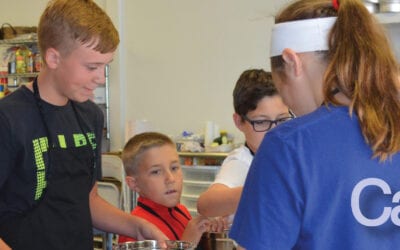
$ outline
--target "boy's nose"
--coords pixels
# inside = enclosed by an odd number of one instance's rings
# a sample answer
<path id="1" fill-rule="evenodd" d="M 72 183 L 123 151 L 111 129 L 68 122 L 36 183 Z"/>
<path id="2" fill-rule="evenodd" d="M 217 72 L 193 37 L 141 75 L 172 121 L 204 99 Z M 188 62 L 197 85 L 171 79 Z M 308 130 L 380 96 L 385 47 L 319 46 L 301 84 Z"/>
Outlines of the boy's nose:
<path id="1" fill-rule="evenodd" d="M 99 69 L 98 69 L 95 81 L 98 85 L 104 85 L 107 77 L 108 77 L 109 70 L 109 66 L 107 65 L 103 66 L 105 67 L 99 67 Z"/>
<path id="2" fill-rule="evenodd" d="M 175 177 L 171 171 L 167 171 L 166 174 L 166 178 L 167 182 L 173 182 L 175 179 Z"/>

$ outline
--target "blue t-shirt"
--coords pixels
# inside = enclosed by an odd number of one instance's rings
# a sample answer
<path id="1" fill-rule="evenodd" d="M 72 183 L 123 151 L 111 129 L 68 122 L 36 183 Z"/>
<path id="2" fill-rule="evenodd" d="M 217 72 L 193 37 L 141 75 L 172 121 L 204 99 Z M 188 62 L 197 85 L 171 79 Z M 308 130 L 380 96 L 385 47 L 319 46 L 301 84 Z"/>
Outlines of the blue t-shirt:
<path id="1" fill-rule="evenodd" d="M 267 134 L 256 154 L 249 171 L 230 235 L 240 245 L 250 250 L 269 249 L 322 249 L 326 250 L 349 249 L 398 249 L 400 245 L 400 153 L 394 155 L 391 160 L 381 162 L 376 158 L 372 158 L 372 151 L 362 135 L 356 114 L 350 117 L 348 107 L 327 107 L 323 106 L 314 112 L 281 125 Z"/>

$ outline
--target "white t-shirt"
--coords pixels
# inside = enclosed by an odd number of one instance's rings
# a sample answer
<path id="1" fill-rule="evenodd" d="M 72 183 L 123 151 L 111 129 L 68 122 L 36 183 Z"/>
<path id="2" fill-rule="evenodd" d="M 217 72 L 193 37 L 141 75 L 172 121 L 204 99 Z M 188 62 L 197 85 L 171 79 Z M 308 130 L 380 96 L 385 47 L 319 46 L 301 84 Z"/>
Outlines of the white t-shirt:
<path id="1" fill-rule="evenodd" d="M 214 184 L 216 183 L 223 184 L 231 188 L 241 186 L 243 186 L 251 163 L 253 159 L 253 156 L 250 151 L 246 146 L 241 146 L 237 148 L 230 153 L 223 162 L 219 171 L 215 179 Z"/>
<path id="2" fill-rule="evenodd" d="M 223 184 L 231 188 L 243 186 L 250 166 L 253 159 L 253 156 L 249 149 L 245 146 L 241 146 L 230 153 L 227 157 L 222 164 L 220 169 L 213 184 Z M 229 216 L 228 222 L 233 222 L 234 214 Z"/>

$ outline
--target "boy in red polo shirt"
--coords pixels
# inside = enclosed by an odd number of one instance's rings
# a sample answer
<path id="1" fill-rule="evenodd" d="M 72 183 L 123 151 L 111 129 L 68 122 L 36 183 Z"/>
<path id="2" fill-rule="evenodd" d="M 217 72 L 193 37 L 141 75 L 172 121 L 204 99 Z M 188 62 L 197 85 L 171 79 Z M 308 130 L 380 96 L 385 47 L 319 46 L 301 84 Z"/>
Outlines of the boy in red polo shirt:
<path id="1" fill-rule="evenodd" d="M 122 153 L 122 158 L 127 176 L 126 181 L 129 188 L 139 194 L 138 202 L 135 208 L 130 214 L 141 217 L 157 226 L 170 240 L 179 240 L 191 242 L 195 245 L 200 241 L 201 235 L 209 229 L 213 223 L 206 216 L 199 216 L 192 218 L 186 207 L 180 203 L 183 181 L 183 176 L 178 154 L 174 142 L 167 136 L 163 134 L 154 132 L 146 132 L 135 136 L 130 139 L 125 146 Z M 119 236 L 119 243 L 130 241 L 135 241 L 135 239 L 124 236 Z"/>

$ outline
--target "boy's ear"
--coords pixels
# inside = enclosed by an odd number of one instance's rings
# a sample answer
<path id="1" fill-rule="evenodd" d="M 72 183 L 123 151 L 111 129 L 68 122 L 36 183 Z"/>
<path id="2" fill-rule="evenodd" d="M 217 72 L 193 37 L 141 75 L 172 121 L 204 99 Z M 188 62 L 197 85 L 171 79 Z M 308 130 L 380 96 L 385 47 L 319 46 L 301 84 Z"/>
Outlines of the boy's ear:
<path id="1" fill-rule="evenodd" d="M 243 122 L 242 117 L 238 114 L 235 112 L 233 115 L 233 120 L 236 127 L 241 131 L 244 131 L 242 130 Z"/>
<path id="2" fill-rule="evenodd" d="M 140 189 L 137 184 L 136 178 L 132 176 L 127 176 L 125 177 L 126 181 L 127 184 L 130 189 L 136 192 L 140 192 Z"/>
<path id="3" fill-rule="evenodd" d="M 59 51 L 53 48 L 48 48 L 46 51 L 45 58 L 46 64 L 48 68 L 53 69 L 57 68 L 59 64 L 60 58 L 61 55 L 60 55 Z"/>

